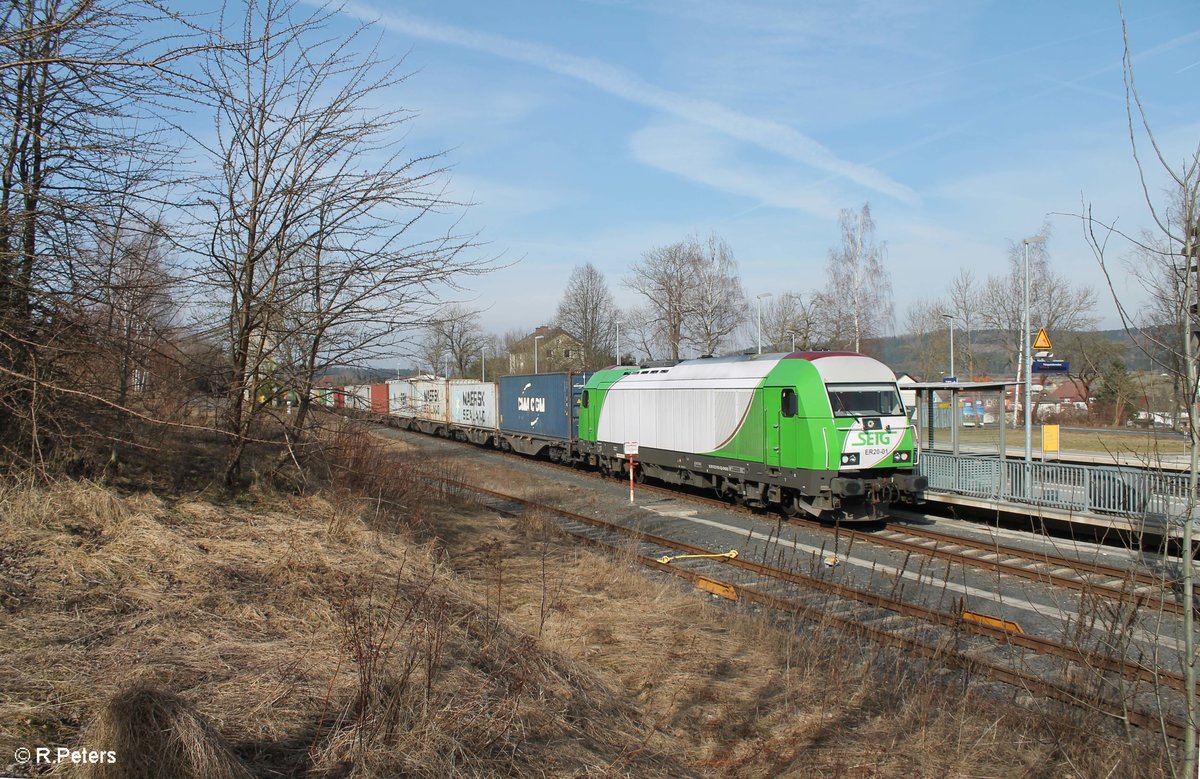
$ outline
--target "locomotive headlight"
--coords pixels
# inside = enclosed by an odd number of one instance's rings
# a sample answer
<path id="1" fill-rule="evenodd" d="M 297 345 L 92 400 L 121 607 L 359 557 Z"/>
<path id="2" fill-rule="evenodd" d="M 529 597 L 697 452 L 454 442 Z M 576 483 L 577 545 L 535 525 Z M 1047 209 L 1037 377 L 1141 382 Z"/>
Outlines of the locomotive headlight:
<path id="1" fill-rule="evenodd" d="M 895 463 L 906 463 L 911 461 L 912 457 L 912 453 L 910 451 L 902 450 L 893 453 L 892 460 Z"/>
<path id="2" fill-rule="evenodd" d="M 858 465 L 860 462 L 860 457 L 859 453 L 843 453 L 841 456 L 841 465 Z"/>

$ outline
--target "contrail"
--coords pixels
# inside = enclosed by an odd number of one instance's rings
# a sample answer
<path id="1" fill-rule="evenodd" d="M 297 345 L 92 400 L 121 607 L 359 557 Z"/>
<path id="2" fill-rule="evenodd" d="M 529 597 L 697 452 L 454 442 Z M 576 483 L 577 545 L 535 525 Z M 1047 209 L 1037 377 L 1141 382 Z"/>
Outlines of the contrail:
<path id="1" fill-rule="evenodd" d="M 914 203 L 919 199 L 913 190 L 870 167 L 842 159 L 821 143 L 781 123 L 743 114 L 710 100 L 694 98 L 657 87 L 633 73 L 600 60 L 572 55 L 550 47 L 417 18 L 408 14 L 381 11 L 362 4 L 350 3 L 342 11 L 365 22 L 376 22 L 386 29 L 435 42 L 480 52 L 533 66 L 575 79 L 621 99 L 675 116 L 776 153 L 787 158 L 853 181 L 873 191 L 885 194 L 907 203 Z"/>

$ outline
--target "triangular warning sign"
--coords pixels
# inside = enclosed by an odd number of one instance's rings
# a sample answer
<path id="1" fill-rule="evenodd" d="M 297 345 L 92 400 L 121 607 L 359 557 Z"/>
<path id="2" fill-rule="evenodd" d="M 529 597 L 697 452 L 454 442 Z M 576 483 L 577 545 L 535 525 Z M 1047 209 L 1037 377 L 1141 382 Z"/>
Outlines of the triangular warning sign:
<path id="1" fill-rule="evenodd" d="M 1044 328 L 1040 328 L 1031 348 L 1041 351 L 1047 351 L 1053 348 L 1049 337 Z"/>

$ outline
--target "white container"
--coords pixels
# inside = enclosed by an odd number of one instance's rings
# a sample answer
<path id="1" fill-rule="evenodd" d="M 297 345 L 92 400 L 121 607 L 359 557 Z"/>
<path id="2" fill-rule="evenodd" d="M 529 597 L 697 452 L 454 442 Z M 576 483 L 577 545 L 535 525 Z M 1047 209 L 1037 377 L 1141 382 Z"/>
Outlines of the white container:
<path id="1" fill-rule="evenodd" d="M 362 384 L 346 388 L 351 394 L 349 398 L 351 408 L 358 411 L 362 411 L 366 412 L 371 410 L 370 384 Z"/>
<path id="2" fill-rule="evenodd" d="M 495 430 L 497 426 L 497 409 L 496 404 L 497 392 L 495 383 L 463 379 L 449 381 L 450 422 L 456 426 L 480 428 Z"/>
<path id="3" fill-rule="evenodd" d="M 396 379 L 387 381 L 389 396 L 389 415 L 393 416 L 410 418 L 415 416 L 414 391 L 413 383 L 406 379 Z"/>
<path id="4" fill-rule="evenodd" d="M 425 376 L 412 379 L 414 415 L 416 419 L 425 421 L 443 423 L 447 422 L 447 379 Z"/>

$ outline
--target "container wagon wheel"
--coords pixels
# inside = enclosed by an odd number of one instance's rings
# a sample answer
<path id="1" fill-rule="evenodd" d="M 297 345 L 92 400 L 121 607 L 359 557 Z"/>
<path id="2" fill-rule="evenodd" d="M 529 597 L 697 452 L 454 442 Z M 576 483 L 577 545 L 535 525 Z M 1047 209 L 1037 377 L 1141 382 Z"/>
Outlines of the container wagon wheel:
<path id="1" fill-rule="evenodd" d="M 789 490 L 784 493 L 780 502 L 781 512 L 784 516 L 790 519 L 798 515 L 801 510 L 798 496 L 793 492 Z"/>
<path id="2" fill-rule="evenodd" d="M 643 484 L 645 481 L 645 474 L 643 469 L 641 465 L 637 465 L 634 469 L 634 481 L 639 484 Z"/>

